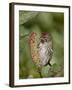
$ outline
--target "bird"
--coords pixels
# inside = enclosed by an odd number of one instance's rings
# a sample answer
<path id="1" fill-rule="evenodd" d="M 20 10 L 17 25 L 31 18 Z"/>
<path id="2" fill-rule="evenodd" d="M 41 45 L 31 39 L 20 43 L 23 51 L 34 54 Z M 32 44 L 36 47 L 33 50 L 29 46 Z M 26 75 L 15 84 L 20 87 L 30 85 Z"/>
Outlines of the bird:
<path id="1" fill-rule="evenodd" d="M 38 33 L 34 32 L 32 32 L 30 36 L 30 42 L 31 54 L 33 62 L 39 67 L 46 66 L 46 65 L 50 65 L 51 67 L 51 63 L 50 63 L 53 53 L 53 43 L 51 34 L 48 32 L 41 32 L 41 33 L 39 36 Z"/>
<path id="2" fill-rule="evenodd" d="M 42 66 L 50 65 L 51 67 L 50 61 L 52 57 L 53 53 L 53 45 L 52 38 L 51 34 L 47 32 L 45 32 L 41 33 L 41 35 L 40 42 L 38 48 L 39 46 L 39 51 L 40 59 L 42 63 Z"/>

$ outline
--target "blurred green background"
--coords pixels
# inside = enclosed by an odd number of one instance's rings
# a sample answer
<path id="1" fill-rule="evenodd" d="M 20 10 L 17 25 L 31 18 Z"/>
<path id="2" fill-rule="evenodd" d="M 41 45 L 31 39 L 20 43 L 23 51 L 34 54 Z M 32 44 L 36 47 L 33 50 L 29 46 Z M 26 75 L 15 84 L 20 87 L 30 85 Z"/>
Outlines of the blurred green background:
<path id="1" fill-rule="evenodd" d="M 19 77 L 20 79 L 35 78 L 40 78 L 40 76 L 37 70 L 37 68 L 33 62 L 32 61 L 30 51 L 30 46 L 28 42 L 29 42 L 29 37 L 30 33 L 34 31 L 41 32 L 48 32 L 52 35 L 53 41 L 53 54 L 51 62 L 52 66 L 51 67 L 48 65 L 42 68 L 41 72 L 42 76 L 42 77 L 46 78 L 44 77 L 63 77 L 64 75 L 64 13 L 48 12 L 43 12 L 27 11 L 19 11 Z"/>

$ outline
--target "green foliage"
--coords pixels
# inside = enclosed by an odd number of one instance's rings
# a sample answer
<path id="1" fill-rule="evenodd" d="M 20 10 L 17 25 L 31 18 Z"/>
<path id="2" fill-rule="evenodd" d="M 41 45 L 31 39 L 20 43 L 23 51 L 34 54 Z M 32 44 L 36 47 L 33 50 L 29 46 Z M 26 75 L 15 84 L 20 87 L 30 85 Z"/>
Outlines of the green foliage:
<path id="1" fill-rule="evenodd" d="M 63 71 L 63 67 L 57 64 L 53 64 L 51 68 L 49 69 L 48 73 L 48 77 L 53 77 L 58 76 L 56 77 L 60 76 L 62 76 L 64 75 L 60 73 Z"/>
<path id="2" fill-rule="evenodd" d="M 31 54 L 30 52 L 29 37 L 30 33 L 34 31 L 35 32 L 39 32 L 37 33 L 44 32 L 50 32 L 52 36 L 53 40 L 53 54 L 51 62 L 52 66 L 51 67 L 48 65 L 44 67 L 42 67 L 41 71 L 42 77 L 60 77 L 64 76 L 64 14 L 62 13 L 43 12 L 36 12 L 32 11 L 34 12 L 30 11 L 32 12 L 26 11 L 20 11 L 19 14 L 19 62 L 20 60 L 19 67 L 19 77 L 20 79 L 29 78 L 40 78 L 40 74 L 38 73 L 37 68 L 34 64 L 32 60 Z"/>

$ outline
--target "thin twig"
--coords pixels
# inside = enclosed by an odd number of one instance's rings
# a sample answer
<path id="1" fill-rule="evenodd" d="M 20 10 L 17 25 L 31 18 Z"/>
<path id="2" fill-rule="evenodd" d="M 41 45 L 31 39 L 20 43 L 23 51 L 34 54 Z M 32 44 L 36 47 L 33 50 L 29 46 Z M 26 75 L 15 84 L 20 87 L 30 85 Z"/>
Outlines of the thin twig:
<path id="1" fill-rule="evenodd" d="M 44 78 L 43 77 L 41 73 L 41 71 L 39 71 L 40 77 L 40 78 Z"/>
<path id="2" fill-rule="evenodd" d="M 38 72 L 40 76 L 40 78 L 43 78 L 41 71 L 43 69 L 39 68 L 38 67 Z"/>

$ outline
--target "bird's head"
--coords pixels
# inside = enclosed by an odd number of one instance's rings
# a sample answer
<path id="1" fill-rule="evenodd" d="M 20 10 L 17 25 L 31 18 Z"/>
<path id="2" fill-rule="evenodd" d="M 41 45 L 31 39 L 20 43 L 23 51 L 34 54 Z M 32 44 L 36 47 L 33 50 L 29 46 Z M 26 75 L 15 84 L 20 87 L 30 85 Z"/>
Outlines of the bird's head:
<path id="1" fill-rule="evenodd" d="M 41 43 L 47 42 L 51 40 L 51 36 L 50 33 L 46 32 L 42 32 L 41 35 Z"/>

